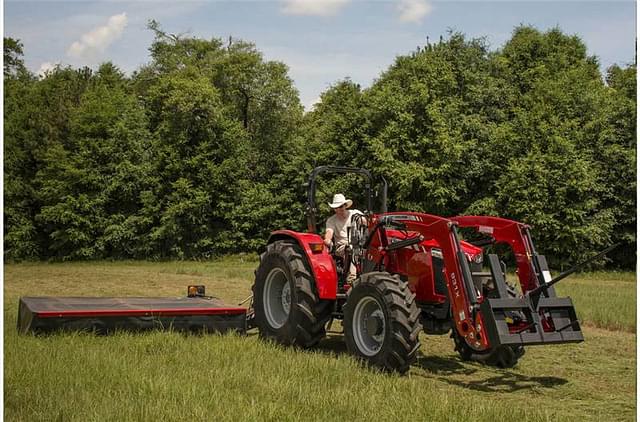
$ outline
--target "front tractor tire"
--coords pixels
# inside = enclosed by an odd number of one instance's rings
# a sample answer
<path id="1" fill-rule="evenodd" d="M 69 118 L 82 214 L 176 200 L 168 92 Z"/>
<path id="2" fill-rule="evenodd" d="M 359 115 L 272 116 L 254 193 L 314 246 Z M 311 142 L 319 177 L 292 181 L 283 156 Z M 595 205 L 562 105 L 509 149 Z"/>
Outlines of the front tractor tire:
<path id="1" fill-rule="evenodd" d="M 483 363 L 487 365 L 505 369 L 511 368 L 517 365 L 519 359 L 524 355 L 525 351 L 524 346 L 501 345 L 491 350 L 483 352 L 476 352 L 467 344 L 463 337 L 458 334 L 455 328 L 452 328 L 451 337 L 454 341 L 454 351 L 457 351 L 463 361 L 475 361 Z"/>
<path id="2" fill-rule="evenodd" d="M 344 310 L 344 328 L 345 340 L 348 350 L 371 366 L 392 372 L 406 373 L 411 365 L 415 361 L 420 344 L 418 337 L 422 327 L 419 321 L 420 311 L 415 301 L 415 295 L 409 290 L 408 283 L 403 281 L 398 277 L 385 272 L 371 272 L 363 275 L 349 291 Z"/>
<path id="3" fill-rule="evenodd" d="M 261 255 L 260 264 L 256 272 L 255 282 L 253 287 L 254 299 L 255 323 L 259 330 L 260 337 L 285 345 L 295 345 L 306 348 L 316 345 L 325 335 L 325 325 L 331 316 L 333 302 L 319 299 L 316 292 L 312 273 L 300 247 L 296 242 L 283 240 L 268 244 L 266 252 Z"/>
<path id="4" fill-rule="evenodd" d="M 521 345 L 501 345 L 487 351 L 482 352 L 478 352 L 471 348 L 460 334 L 459 335 L 455 327 L 452 327 L 451 336 L 454 342 L 454 351 L 457 351 L 463 361 L 477 361 L 487 365 L 507 369 L 516 366 L 520 358 L 525 355 L 525 348 Z M 513 298 L 517 297 L 516 289 L 508 285 L 507 290 L 509 297 Z"/>

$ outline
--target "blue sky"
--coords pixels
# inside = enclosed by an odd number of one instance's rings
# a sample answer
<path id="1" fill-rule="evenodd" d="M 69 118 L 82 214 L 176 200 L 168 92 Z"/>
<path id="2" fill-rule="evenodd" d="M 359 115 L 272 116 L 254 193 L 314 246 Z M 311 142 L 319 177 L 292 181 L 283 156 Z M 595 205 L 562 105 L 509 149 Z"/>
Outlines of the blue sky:
<path id="1" fill-rule="evenodd" d="M 95 67 L 101 62 L 110 60 L 126 72 L 131 72 L 149 60 L 148 51 L 153 36 L 146 26 L 148 19 L 156 19 L 167 32 L 188 34 L 204 38 L 232 36 L 254 42 L 267 59 L 282 61 L 288 65 L 302 102 L 308 109 L 333 82 L 348 77 L 367 88 L 399 55 L 407 54 L 428 39 L 435 42 L 451 28 L 472 37 L 486 37 L 492 48 L 497 49 L 509 38 L 515 26 L 525 24 L 544 30 L 559 26 L 564 32 L 580 36 L 587 45 L 589 53 L 597 56 L 603 69 L 614 63 L 624 65 L 634 60 L 636 29 L 636 4 L 632 1 L 466 1 L 394 0 L 383 1 L 341 0 L 183 1 L 164 2 L 147 0 L 129 1 L 9 1 L 4 2 L 4 35 L 20 39 L 24 43 L 25 62 L 32 71 L 38 72 L 56 63 Z"/>

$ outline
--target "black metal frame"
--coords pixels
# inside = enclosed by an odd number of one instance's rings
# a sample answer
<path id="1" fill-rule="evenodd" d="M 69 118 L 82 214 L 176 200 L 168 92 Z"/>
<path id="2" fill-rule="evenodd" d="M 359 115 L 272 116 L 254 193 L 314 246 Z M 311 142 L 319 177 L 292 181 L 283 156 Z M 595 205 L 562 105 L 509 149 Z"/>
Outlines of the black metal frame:
<path id="1" fill-rule="evenodd" d="M 314 233 L 317 231 L 316 222 L 316 215 L 317 211 L 316 204 L 316 180 L 322 173 L 357 174 L 364 176 L 368 179 L 366 186 L 368 199 L 367 210 L 373 211 L 373 187 L 375 180 L 369 171 L 365 169 L 359 168 L 336 166 L 320 166 L 313 169 L 310 175 L 308 183 L 307 202 L 306 206 L 307 228 L 309 232 Z M 380 193 L 381 207 L 380 212 L 387 212 L 387 192 L 388 186 L 386 180 L 381 176 L 382 189 Z"/>
<path id="2" fill-rule="evenodd" d="M 546 297 L 526 295 L 518 298 L 509 296 L 498 256 L 494 254 L 488 254 L 491 275 L 498 292 L 498 298 L 486 298 L 480 306 L 490 343 L 494 345 L 528 345 L 579 342 L 583 341 L 583 337 L 578 319 L 571 298 L 557 298 L 553 287 L 548 287 Z M 517 332 L 511 333 L 507 322 L 510 312 L 515 312 L 523 314 L 528 325 Z M 536 271 L 548 271 L 546 260 L 543 255 L 537 255 Z M 544 314 L 553 324 L 555 331 L 545 331 L 542 320 Z"/>

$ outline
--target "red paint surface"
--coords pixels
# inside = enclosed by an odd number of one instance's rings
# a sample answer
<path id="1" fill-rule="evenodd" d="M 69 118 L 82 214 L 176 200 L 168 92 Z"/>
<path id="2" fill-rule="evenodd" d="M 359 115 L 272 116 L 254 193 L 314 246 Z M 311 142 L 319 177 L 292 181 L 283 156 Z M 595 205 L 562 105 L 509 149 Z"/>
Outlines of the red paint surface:
<path id="1" fill-rule="evenodd" d="M 337 270 L 333 259 L 326 248 L 320 253 L 313 253 L 309 245 L 311 243 L 322 243 L 323 239 L 320 235 L 313 233 L 302 233 L 289 230 L 279 230 L 272 233 L 269 242 L 284 238 L 288 238 L 295 239 L 303 249 L 313 274 L 318 294 L 321 299 L 326 299 L 335 300 L 337 296 Z"/>
<path id="2" fill-rule="evenodd" d="M 132 317 L 137 316 L 177 316 L 200 315 L 237 315 L 246 313 L 246 308 L 172 308 L 170 309 L 139 309 L 117 310 L 104 309 L 88 310 L 58 311 L 42 311 L 34 313 L 41 318 L 81 317 L 107 317 L 128 316 Z"/>

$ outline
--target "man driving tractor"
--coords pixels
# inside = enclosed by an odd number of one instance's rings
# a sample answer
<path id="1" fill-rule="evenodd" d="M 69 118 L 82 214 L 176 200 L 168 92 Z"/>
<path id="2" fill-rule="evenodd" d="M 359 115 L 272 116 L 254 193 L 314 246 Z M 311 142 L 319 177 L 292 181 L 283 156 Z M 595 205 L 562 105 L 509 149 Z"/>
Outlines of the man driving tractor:
<path id="1" fill-rule="evenodd" d="M 327 219 L 326 224 L 326 229 L 324 237 L 324 243 L 330 250 L 332 245 L 335 245 L 335 254 L 344 259 L 346 248 L 348 244 L 348 229 L 351 225 L 351 220 L 352 216 L 357 214 L 364 215 L 358 209 L 349 210 L 353 203 L 352 199 L 346 199 L 343 194 L 339 193 L 334 195 L 332 203 L 327 204 L 333 209 L 335 214 Z M 356 268 L 354 264 L 350 262 L 347 281 L 350 285 L 356 278 Z"/>

